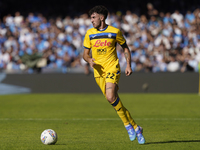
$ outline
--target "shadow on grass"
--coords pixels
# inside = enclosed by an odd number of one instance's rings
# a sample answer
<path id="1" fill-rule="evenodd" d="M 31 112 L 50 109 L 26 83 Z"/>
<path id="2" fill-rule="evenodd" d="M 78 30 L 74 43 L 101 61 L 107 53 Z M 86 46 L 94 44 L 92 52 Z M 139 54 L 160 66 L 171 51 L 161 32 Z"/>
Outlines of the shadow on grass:
<path id="1" fill-rule="evenodd" d="M 153 142 L 149 142 L 145 143 L 145 145 L 152 144 L 160 144 L 173 143 L 187 143 L 192 142 L 190 143 L 195 142 L 200 142 L 200 140 L 179 140 L 175 141 L 177 140 L 173 140 L 171 141 L 167 141 Z"/>

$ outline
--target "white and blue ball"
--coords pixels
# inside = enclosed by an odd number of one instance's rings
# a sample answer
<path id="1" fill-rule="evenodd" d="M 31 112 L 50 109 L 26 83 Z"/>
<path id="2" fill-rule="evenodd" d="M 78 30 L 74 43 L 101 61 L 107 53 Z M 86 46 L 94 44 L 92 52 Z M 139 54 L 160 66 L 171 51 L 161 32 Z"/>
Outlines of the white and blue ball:
<path id="1" fill-rule="evenodd" d="M 57 135 L 55 131 L 51 129 L 48 129 L 44 130 L 41 134 L 41 140 L 43 144 L 48 145 L 55 144 L 57 141 Z"/>

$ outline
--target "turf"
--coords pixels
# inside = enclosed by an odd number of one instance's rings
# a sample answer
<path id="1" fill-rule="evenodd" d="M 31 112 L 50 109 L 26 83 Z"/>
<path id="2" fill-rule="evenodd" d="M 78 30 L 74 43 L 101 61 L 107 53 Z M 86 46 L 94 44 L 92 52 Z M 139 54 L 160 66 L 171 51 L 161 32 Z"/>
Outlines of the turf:
<path id="1" fill-rule="evenodd" d="M 200 145 L 200 97 L 196 94 L 120 94 L 123 103 L 130 112 L 137 123 L 144 128 L 144 135 L 146 139 L 146 144 L 140 146 L 137 141 L 129 141 L 128 135 L 121 121 L 114 110 L 105 99 L 102 94 L 28 94 L 26 95 L 8 95 L 0 96 L 0 149 L 3 150 L 128 150 L 132 149 L 147 150 L 175 150 L 179 149 L 184 150 L 193 149 L 191 150 L 199 149 Z M 54 129 L 58 135 L 58 142 L 54 145 L 44 145 L 40 140 L 40 135 L 43 130 L 49 128 Z"/>

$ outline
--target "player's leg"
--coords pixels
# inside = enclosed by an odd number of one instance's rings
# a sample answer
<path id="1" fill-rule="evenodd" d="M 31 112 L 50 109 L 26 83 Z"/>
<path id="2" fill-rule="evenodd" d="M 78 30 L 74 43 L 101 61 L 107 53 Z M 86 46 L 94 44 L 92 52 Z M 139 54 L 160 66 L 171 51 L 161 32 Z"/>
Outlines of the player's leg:
<path id="1" fill-rule="evenodd" d="M 106 78 L 100 77 L 96 77 L 95 79 L 97 84 L 100 88 L 102 92 L 109 102 L 114 108 L 121 119 L 123 121 L 126 128 L 128 132 L 130 140 L 133 141 L 135 139 L 136 135 L 136 134 L 133 129 L 132 125 L 130 124 L 129 123 L 128 119 L 126 115 L 126 110 L 123 106 L 118 96 L 117 92 L 118 86 L 117 88 L 116 84 L 108 82 L 106 86 Z M 107 86 L 107 91 L 106 93 L 106 88 Z"/>
<path id="2" fill-rule="evenodd" d="M 109 86 L 111 87 L 107 89 L 107 96 L 106 95 L 106 82 L 105 78 L 101 77 L 97 77 L 96 79 L 95 77 L 96 82 L 100 88 L 102 92 L 104 95 L 113 106 L 119 116 L 124 123 L 125 126 L 128 132 L 130 140 L 132 141 L 134 140 L 136 135 L 133 129 L 132 123 L 133 124 L 134 124 L 134 120 L 132 119 L 130 114 L 128 110 L 124 107 L 117 93 L 118 89 L 118 88 L 117 84 L 110 84 L 108 81 L 108 85 L 107 88 Z M 137 134 L 137 138 L 139 136 L 140 134 Z M 108 90 L 111 89 L 113 90 Z M 114 96 L 113 94 L 114 92 Z M 139 131 L 141 131 L 140 129 Z M 129 124 L 130 123 L 132 124 Z"/>
<path id="3" fill-rule="evenodd" d="M 129 121 L 126 114 L 126 110 L 125 107 L 123 107 L 122 103 L 116 91 L 117 87 L 117 85 L 113 83 L 107 82 L 106 85 L 106 98 L 108 101 L 114 108 L 119 116 L 123 122 L 125 126 L 129 124 Z"/>
<path id="4" fill-rule="evenodd" d="M 135 132 L 133 127 L 130 123 L 126 113 L 127 110 L 126 109 L 123 105 L 117 93 L 117 88 L 118 90 L 117 84 L 109 82 L 107 82 L 106 85 L 106 97 L 109 102 L 114 108 L 124 124 L 126 129 L 127 129 L 129 137 L 131 141 L 135 140 L 136 136 L 136 132 Z"/>
<path id="5" fill-rule="evenodd" d="M 128 110 L 126 108 L 126 111 L 127 117 L 134 128 L 134 130 L 135 130 L 138 141 L 139 144 L 144 144 L 145 143 L 145 139 L 142 133 L 143 133 L 143 131 L 142 127 L 138 126 L 132 118 Z"/>
<path id="6" fill-rule="evenodd" d="M 125 126 L 129 124 L 130 122 L 134 128 L 135 129 L 136 129 L 137 125 L 133 119 L 132 118 L 129 112 L 123 105 L 119 97 L 117 91 L 118 93 L 119 86 L 118 88 L 118 83 L 120 78 L 120 74 L 117 70 L 117 73 L 109 72 L 107 74 L 106 79 L 105 83 L 106 81 L 106 87 L 105 94 L 107 95 L 105 95 L 108 101 L 112 104 L 115 109 L 122 120 Z M 117 111 L 117 110 L 121 109 L 121 111 Z"/>
<path id="7" fill-rule="evenodd" d="M 106 83 L 106 97 L 111 104 L 115 109 L 117 113 L 123 122 L 128 132 L 130 140 L 132 141 L 135 140 L 135 139 L 137 135 L 138 142 L 139 144 L 143 144 L 145 143 L 145 139 L 143 135 L 142 136 L 143 130 L 143 129 L 135 123 L 135 122 L 132 118 L 129 111 L 124 107 L 117 93 L 117 89 L 118 89 L 116 84 L 114 84 L 115 86 L 113 87 L 113 83 Z M 115 88 L 115 91 L 111 91 L 114 90 Z"/>
<path id="8" fill-rule="evenodd" d="M 97 84 L 100 88 L 105 97 L 106 97 L 105 92 L 105 87 L 106 81 L 105 83 L 105 78 L 101 77 L 95 77 L 96 82 Z"/>
<path id="9" fill-rule="evenodd" d="M 133 118 L 131 116 L 130 112 L 125 108 L 127 110 L 125 110 L 127 117 L 129 121 L 132 125 L 134 128 L 135 130 L 137 127 L 137 125 Z"/>

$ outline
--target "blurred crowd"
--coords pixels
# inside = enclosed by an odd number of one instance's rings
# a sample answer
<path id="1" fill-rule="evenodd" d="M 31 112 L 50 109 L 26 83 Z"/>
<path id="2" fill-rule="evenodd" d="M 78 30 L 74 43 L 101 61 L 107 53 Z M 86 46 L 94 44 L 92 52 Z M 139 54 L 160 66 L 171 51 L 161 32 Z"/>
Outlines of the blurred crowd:
<path id="1" fill-rule="evenodd" d="M 63 18 L 59 17 L 55 18 L 45 18 L 41 13 L 35 14 L 30 12 L 26 17 L 21 15 L 19 11 L 13 15 L 7 14 L 0 22 L 0 70 L 9 71 L 19 71 L 32 73 L 35 72 L 40 72 L 44 69 L 55 70 L 60 69 L 64 74 L 72 68 L 84 68 L 85 73 L 88 74 L 90 70 L 89 66 L 82 58 L 84 36 L 87 30 L 93 26 L 87 13 L 76 17 L 67 16 Z M 172 13 L 168 12 L 166 13 L 157 11 L 151 3 L 147 3 L 147 8 L 148 10 L 147 15 L 138 15 L 129 10 L 127 10 L 125 14 L 119 11 L 114 13 L 110 13 L 107 19 L 107 24 L 108 24 L 121 29 L 126 39 L 132 55 L 132 69 L 136 72 L 185 72 L 187 71 L 198 72 L 200 60 L 200 9 L 190 10 L 183 14 L 176 10 Z M 121 47 L 117 44 L 117 51 L 122 69 L 126 67 L 126 61 Z"/>

